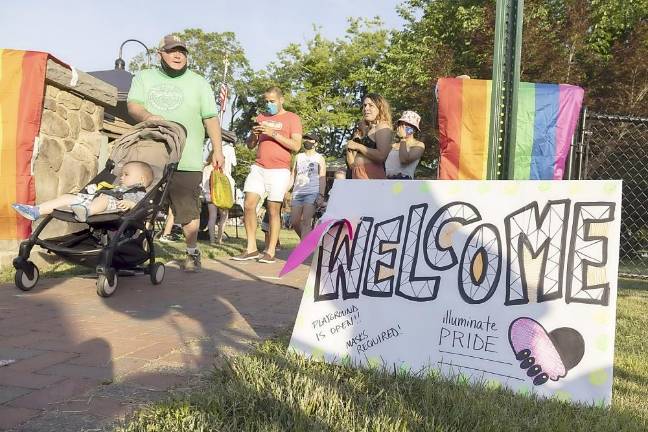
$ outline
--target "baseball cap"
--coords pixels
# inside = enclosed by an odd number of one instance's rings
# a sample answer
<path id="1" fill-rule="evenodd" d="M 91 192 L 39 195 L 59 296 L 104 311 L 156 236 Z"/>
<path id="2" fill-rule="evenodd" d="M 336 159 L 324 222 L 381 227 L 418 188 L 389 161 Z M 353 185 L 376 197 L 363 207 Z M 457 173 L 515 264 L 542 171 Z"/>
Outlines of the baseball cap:
<path id="1" fill-rule="evenodd" d="M 179 47 L 180 47 L 187 51 L 187 47 L 184 41 L 183 41 L 177 36 L 172 34 L 168 34 L 163 37 L 160 41 L 158 48 L 159 50 L 164 51 Z"/>
<path id="2" fill-rule="evenodd" d="M 313 140 L 311 141 L 319 142 L 319 138 L 316 134 L 312 133 L 305 133 L 302 138 L 305 140 Z"/>

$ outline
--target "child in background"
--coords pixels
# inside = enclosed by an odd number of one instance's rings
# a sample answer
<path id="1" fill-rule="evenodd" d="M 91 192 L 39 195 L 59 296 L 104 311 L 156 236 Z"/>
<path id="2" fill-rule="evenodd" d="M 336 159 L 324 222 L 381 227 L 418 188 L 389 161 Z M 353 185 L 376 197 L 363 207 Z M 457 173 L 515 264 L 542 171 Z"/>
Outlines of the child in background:
<path id="1" fill-rule="evenodd" d="M 211 195 L 211 176 L 213 172 L 213 165 L 208 161 L 203 169 L 203 173 L 201 185 L 203 199 L 206 203 L 208 207 L 208 222 L 207 224 L 209 235 L 211 245 L 216 245 L 216 240 L 215 227 L 218 214 L 218 209 L 213 203 Z M 211 161 L 211 153 L 210 157 L 206 160 Z"/>
<path id="2" fill-rule="evenodd" d="M 313 227 L 315 227 L 326 211 L 328 203 L 330 191 L 332 185 L 330 182 L 325 193 L 325 198 L 316 208 L 313 220 Z M 334 177 L 333 175 L 334 180 L 343 180 L 347 178 L 347 174 L 346 170 L 342 169 L 335 170 Z"/>
<path id="3" fill-rule="evenodd" d="M 211 245 L 222 244 L 225 225 L 229 217 L 229 209 L 216 207 L 211 198 L 211 175 L 213 172 L 213 166 L 207 162 L 203 172 L 203 177 L 201 185 L 204 199 L 208 205 L 209 216 L 208 219 L 208 227 Z M 238 165 L 234 148 L 231 143 L 224 141 L 222 146 L 224 158 L 224 163 L 221 169 L 228 179 L 230 184 L 232 197 L 236 199 L 235 192 L 235 183 L 232 174 L 232 167 Z M 205 161 L 212 161 L 213 150 L 210 150 L 209 155 Z M 211 149 L 211 141 L 207 141 L 207 147 Z M 218 220 L 218 230 L 215 229 Z"/>
<path id="4" fill-rule="evenodd" d="M 25 218 L 34 221 L 41 216 L 50 215 L 55 209 L 69 205 L 79 222 L 85 222 L 89 216 L 106 211 L 112 211 L 116 210 L 125 211 L 134 207 L 146 194 L 146 188 L 152 183 L 154 176 L 151 166 L 145 162 L 137 161 L 132 161 L 125 164 L 122 168 L 118 185 L 112 187 L 100 188 L 104 185 L 88 185 L 86 193 L 66 194 L 34 206 L 26 204 L 17 203 L 12 205 L 15 211 Z"/>
<path id="5" fill-rule="evenodd" d="M 293 184 L 291 208 L 291 225 L 299 237 L 303 238 L 311 231 L 313 224 L 313 219 L 318 207 L 322 205 L 325 196 L 326 186 L 326 174 L 327 166 L 323 155 L 317 152 L 317 147 L 320 139 L 312 133 L 303 134 L 303 144 L 304 152 L 298 153 L 295 157 L 291 175 L 291 179 Z"/>

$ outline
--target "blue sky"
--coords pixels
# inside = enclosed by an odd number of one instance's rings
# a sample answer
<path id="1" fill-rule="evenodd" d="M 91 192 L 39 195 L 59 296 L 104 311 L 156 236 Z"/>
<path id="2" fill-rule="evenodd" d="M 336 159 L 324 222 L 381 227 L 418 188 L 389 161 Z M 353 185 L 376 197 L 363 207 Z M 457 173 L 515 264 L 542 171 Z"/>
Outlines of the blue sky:
<path id="1" fill-rule="evenodd" d="M 321 26 L 324 34 L 331 38 L 342 36 L 347 26 L 347 17 L 381 17 L 387 28 L 399 28 L 403 23 L 395 11 L 400 0 L 278 0 L 272 2 L 245 0 L 223 1 L 171 0 L 144 1 L 132 0 L 128 1 L 62 0 L 54 2 L 47 0 L 8 0 L 2 2 L 0 13 L 0 48 L 14 48 L 49 52 L 63 61 L 85 71 L 112 69 L 122 41 L 132 38 L 139 39 L 149 46 L 155 46 L 162 35 L 196 26 L 206 31 L 235 31 L 254 69 L 260 69 L 275 58 L 275 54 L 291 42 L 303 42 L 313 35 L 313 25 Z M 124 57 L 127 62 L 142 49 L 132 42 L 124 47 Z"/>

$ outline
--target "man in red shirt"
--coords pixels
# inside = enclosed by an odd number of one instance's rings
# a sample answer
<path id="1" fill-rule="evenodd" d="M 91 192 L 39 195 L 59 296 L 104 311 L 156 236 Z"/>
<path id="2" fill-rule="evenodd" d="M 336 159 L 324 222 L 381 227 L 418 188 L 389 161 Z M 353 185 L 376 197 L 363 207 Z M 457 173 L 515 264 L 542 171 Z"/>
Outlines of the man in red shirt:
<path id="1" fill-rule="evenodd" d="M 245 252 L 232 258 L 241 261 L 256 259 L 260 262 L 271 263 L 275 261 L 275 252 L 280 229 L 280 213 L 285 194 L 290 186 L 291 153 L 301 150 L 302 134 L 301 120 L 299 116 L 283 109 L 284 99 L 282 91 L 277 87 L 270 87 L 264 94 L 266 105 L 266 112 L 258 116 L 247 142 L 249 149 L 257 147 L 257 157 L 245 182 L 244 220 L 247 239 L 247 248 Z M 269 241 L 264 252 L 260 254 L 257 249 L 256 240 L 257 218 L 256 210 L 260 199 L 267 195 L 267 211 L 269 215 Z"/>

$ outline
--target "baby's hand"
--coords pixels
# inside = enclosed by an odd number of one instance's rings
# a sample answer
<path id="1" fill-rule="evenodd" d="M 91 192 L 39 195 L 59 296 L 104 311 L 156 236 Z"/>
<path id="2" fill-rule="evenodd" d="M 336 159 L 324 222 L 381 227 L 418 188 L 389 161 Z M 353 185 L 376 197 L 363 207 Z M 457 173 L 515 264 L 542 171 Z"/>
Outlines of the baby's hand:
<path id="1" fill-rule="evenodd" d="M 131 201 L 125 200 L 119 200 L 117 203 L 117 208 L 124 211 L 128 210 L 134 207 L 135 205 L 135 203 Z"/>

